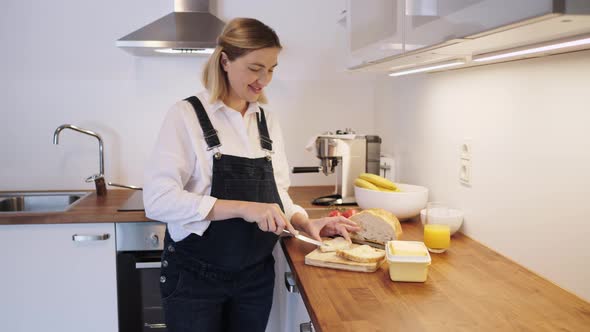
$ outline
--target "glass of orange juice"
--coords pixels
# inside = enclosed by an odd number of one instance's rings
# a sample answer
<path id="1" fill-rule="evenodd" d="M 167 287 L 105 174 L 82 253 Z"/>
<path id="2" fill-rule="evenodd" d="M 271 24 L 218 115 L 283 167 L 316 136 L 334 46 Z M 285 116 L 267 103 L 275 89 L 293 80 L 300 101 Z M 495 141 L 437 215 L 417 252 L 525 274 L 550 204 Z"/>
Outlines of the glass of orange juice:
<path id="1" fill-rule="evenodd" d="M 430 252 L 437 253 L 441 253 L 446 251 L 450 246 L 450 228 L 448 225 L 430 224 L 426 224 L 424 227 L 424 243 Z"/>
<path id="2" fill-rule="evenodd" d="M 429 251 L 435 253 L 441 253 L 447 250 L 450 246 L 450 227 L 447 225 L 437 224 L 436 219 L 437 216 L 441 217 L 448 215 L 448 209 L 442 202 L 428 202 L 426 210 L 426 215 L 424 229 L 424 242 Z"/>

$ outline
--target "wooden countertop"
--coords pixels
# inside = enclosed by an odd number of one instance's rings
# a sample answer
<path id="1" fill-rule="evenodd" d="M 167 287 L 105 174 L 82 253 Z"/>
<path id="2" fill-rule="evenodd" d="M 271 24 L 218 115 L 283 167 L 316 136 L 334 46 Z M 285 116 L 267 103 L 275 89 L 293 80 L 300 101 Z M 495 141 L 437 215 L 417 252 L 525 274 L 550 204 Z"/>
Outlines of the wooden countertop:
<path id="1" fill-rule="evenodd" d="M 109 189 L 108 194 L 104 197 L 98 197 L 94 191 L 88 196 L 81 199 L 72 206 L 69 210 L 62 212 L 24 213 L 26 212 L 4 212 L 0 213 L 0 225 L 19 224 L 48 224 L 71 223 L 89 223 L 112 222 L 130 222 L 153 221 L 146 217 L 144 211 L 130 211 L 120 212 L 116 210 L 133 194 L 134 190 L 118 189 Z M 301 202 L 302 206 L 310 211 L 324 211 L 326 208 L 311 206 L 311 200 L 317 196 L 331 194 L 334 187 L 319 186 L 321 187 L 292 187 L 289 192 L 295 202 Z M 78 192 L 92 192 L 88 190 L 67 190 L 67 192 L 73 191 Z"/>
<path id="2" fill-rule="evenodd" d="M 427 282 L 423 283 L 392 282 L 389 278 L 387 262 L 374 273 L 351 272 L 304 265 L 304 256 L 313 250 L 315 246 L 290 238 L 280 241 L 305 303 L 317 331 L 454 331 L 588 331 L 590 327 L 590 304 L 458 232 L 452 239 L 451 248 L 444 254 L 433 254 Z M 0 213 L 0 224 L 41 224 L 64 223 L 126 222 L 149 221 L 143 211 L 131 212 L 116 211 L 134 191 L 130 190 L 109 190 L 107 197 L 98 197 L 93 193 L 82 199 L 66 212 L 46 213 Z M 330 208 L 313 206 L 310 202 L 313 198 L 332 193 L 333 187 L 322 186 L 318 187 L 294 187 L 289 191 L 293 200 L 307 210 L 311 217 L 325 216 Z M 404 240 L 422 240 L 422 226 L 418 220 L 402 223 Z"/>
<path id="3" fill-rule="evenodd" d="M 444 254 L 433 254 L 426 283 L 392 282 L 389 277 L 387 261 L 374 273 L 351 272 L 304 265 L 304 256 L 316 247 L 292 238 L 284 238 L 281 243 L 316 331 L 328 332 L 335 331 L 508 331 L 590 331 L 590 304 L 462 234 L 457 232 L 452 238 L 451 248 Z M 315 197 L 330 193 L 330 187 L 309 187 L 292 194 L 294 201 L 303 205 Z M 402 240 L 423 240 L 423 229 L 419 219 L 402 223 L 403 232 Z M 308 214 L 316 217 L 328 214 L 326 208 L 308 207 Z"/>
<path id="4" fill-rule="evenodd" d="M 11 213 L 4 212 L 0 214 L 0 225 L 17 224 L 47 224 L 70 223 L 89 223 L 112 222 L 129 222 L 152 221 L 145 216 L 144 211 L 118 212 L 117 210 L 129 197 L 135 191 L 131 190 L 108 190 L 108 194 L 103 197 L 98 197 L 95 192 L 81 199 L 77 202 L 68 210 L 64 212 L 36 213 L 25 213 L 23 212 Z M 75 190 L 78 192 L 83 190 Z"/>

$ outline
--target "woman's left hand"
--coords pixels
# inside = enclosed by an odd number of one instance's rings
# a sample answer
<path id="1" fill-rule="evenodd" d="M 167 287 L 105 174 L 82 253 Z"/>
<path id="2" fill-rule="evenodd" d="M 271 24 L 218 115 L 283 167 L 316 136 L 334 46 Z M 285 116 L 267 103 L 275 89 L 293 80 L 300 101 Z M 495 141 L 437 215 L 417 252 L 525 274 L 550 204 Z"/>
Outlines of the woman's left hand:
<path id="1" fill-rule="evenodd" d="M 342 216 L 336 216 L 332 217 L 325 217 L 317 219 L 309 219 L 306 226 L 305 232 L 309 234 L 313 238 L 321 242 L 321 236 L 327 236 L 340 235 L 344 237 L 347 241 L 351 241 L 349 232 L 356 232 L 362 229 L 354 222 Z"/>

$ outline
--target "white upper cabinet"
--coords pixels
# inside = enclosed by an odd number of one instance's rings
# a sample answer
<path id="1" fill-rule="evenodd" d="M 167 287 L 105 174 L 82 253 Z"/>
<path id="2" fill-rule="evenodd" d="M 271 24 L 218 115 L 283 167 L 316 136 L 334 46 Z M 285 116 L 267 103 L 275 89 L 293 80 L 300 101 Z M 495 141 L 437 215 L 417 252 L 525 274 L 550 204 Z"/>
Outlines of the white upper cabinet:
<path id="1" fill-rule="evenodd" d="M 347 24 L 349 47 L 349 67 L 353 67 L 391 56 L 403 53 L 403 17 L 398 14 L 403 11 L 404 0 L 370 0 L 366 1 L 358 0 L 347 0 Z"/>
<path id="2" fill-rule="evenodd" d="M 451 42 L 455 39 L 466 37 L 509 24 L 550 13 L 553 11 L 553 0 L 419 0 L 406 0 L 404 21 L 405 33 L 405 50 L 410 51 L 446 42 Z"/>
<path id="3" fill-rule="evenodd" d="M 472 59 L 484 54 L 549 42 L 555 42 L 569 37 L 577 38 L 590 33 L 590 0 L 389 0 L 347 0 L 347 21 L 350 59 L 348 69 L 385 72 L 456 60 L 464 66 L 478 65 Z M 572 51 L 572 49 L 551 51 L 554 53 Z M 536 56 L 525 54 L 522 58 Z"/>

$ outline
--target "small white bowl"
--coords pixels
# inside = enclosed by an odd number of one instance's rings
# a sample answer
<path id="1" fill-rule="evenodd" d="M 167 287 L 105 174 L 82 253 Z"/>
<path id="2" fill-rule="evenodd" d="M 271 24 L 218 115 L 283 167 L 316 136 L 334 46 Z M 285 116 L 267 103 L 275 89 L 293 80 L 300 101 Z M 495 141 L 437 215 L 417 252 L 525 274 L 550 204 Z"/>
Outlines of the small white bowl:
<path id="1" fill-rule="evenodd" d="M 355 196 L 358 206 L 363 209 L 376 208 L 381 208 L 391 212 L 400 220 L 404 220 L 419 215 L 421 209 L 425 207 L 428 200 L 428 189 L 421 186 L 406 184 L 400 184 L 396 183 L 401 192 L 384 192 L 362 188 L 354 186 Z"/>
<path id="2" fill-rule="evenodd" d="M 463 211 L 457 209 L 453 209 L 449 208 L 447 213 L 443 215 L 439 215 L 435 214 L 431 215 L 429 223 L 436 224 L 449 225 L 451 236 L 458 231 L 463 223 L 464 215 Z M 425 224 L 426 220 L 426 209 L 422 209 L 420 212 L 420 219 L 423 225 Z"/>

